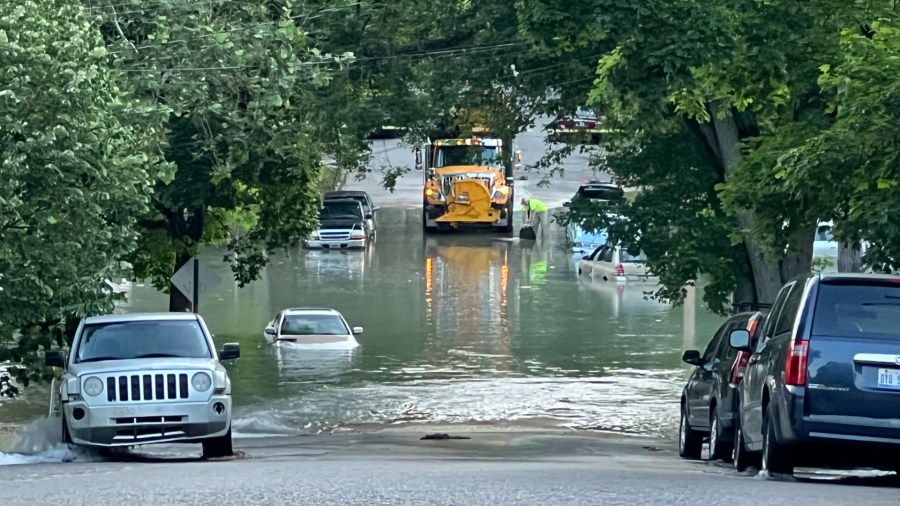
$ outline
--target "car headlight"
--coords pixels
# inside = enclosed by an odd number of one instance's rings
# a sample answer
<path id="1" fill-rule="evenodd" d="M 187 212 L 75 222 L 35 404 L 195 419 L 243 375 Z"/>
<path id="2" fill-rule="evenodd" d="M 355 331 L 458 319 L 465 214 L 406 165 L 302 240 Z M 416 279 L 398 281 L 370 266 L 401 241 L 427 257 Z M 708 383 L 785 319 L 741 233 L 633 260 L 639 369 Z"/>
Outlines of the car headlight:
<path id="1" fill-rule="evenodd" d="M 204 392 L 210 389 L 212 385 L 212 379 L 209 374 L 203 372 L 197 372 L 192 378 L 191 382 L 194 389 L 199 392 Z"/>
<path id="2" fill-rule="evenodd" d="M 320 238 L 319 232 L 318 231 L 314 231 L 310 236 L 310 239 L 313 240 L 319 240 Z"/>
<path id="3" fill-rule="evenodd" d="M 89 396 L 94 397 L 102 393 L 104 387 L 102 382 L 99 378 L 95 377 L 90 377 L 85 380 L 83 384 L 83 392 Z"/>

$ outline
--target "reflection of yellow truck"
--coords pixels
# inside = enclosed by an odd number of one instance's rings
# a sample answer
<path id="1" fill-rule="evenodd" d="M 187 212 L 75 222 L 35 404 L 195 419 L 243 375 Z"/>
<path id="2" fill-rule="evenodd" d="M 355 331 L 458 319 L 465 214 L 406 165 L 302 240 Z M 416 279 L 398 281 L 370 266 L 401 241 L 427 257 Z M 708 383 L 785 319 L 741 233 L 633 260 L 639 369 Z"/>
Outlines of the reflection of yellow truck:
<path id="1" fill-rule="evenodd" d="M 505 162 L 501 139 L 473 136 L 469 138 L 440 139 L 427 143 L 424 151 L 423 227 L 426 231 L 440 229 L 455 229 L 465 226 L 480 225 L 511 233 L 513 229 L 514 186 L 513 167 L 521 161 L 521 153 L 515 153 L 514 160 Z M 416 151 L 416 169 L 423 169 L 422 152 Z"/>

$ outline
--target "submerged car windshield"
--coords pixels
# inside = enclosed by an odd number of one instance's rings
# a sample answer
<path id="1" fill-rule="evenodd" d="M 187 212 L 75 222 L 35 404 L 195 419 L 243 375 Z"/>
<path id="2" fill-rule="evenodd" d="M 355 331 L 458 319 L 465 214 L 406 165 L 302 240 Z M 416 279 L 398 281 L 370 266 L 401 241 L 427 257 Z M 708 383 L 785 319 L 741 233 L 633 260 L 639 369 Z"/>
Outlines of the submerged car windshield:
<path id="1" fill-rule="evenodd" d="M 193 320 L 181 320 L 173 321 L 157 320 L 155 321 L 141 321 L 121 322 L 86 325 L 84 330 L 83 337 L 76 351 L 76 363 L 110 360 L 124 360 L 137 358 L 166 357 L 191 358 L 212 358 L 211 352 L 199 323 Z"/>
<path id="2" fill-rule="evenodd" d="M 321 315 L 306 314 L 302 315 L 286 315 L 281 326 L 281 335 L 345 335 L 350 334 L 349 330 L 341 318 L 336 315 Z"/>

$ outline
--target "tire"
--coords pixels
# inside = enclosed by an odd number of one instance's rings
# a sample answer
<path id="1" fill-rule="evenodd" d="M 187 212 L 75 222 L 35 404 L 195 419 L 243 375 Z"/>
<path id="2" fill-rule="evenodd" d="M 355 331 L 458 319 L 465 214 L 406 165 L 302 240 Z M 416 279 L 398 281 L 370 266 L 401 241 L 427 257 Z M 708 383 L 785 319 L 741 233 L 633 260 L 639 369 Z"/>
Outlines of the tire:
<path id="1" fill-rule="evenodd" d="M 759 457 L 758 453 L 752 453 L 746 450 L 746 446 L 740 421 L 736 420 L 734 443 L 732 458 L 735 470 L 738 472 L 744 472 L 750 467 L 759 467 Z"/>
<path id="2" fill-rule="evenodd" d="M 764 423 L 763 445 L 761 469 L 770 473 L 792 475 L 794 471 L 793 453 L 791 448 L 778 442 L 775 432 L 775 425 L 776 421 L 771 409 L 766 412 Z"/>
<path id="3" fill-rule="evenodd" d="M 427 233 L 430 231 L 428 227 L 428 218 L 427 211 L 426 211 L 423 206 L 422 217 L 422 227 L 423 233 Z"/>
<path id="4" fill-rule="evenodd" d="M 695 460 L 700 458 L 702 449 L 702 434 L 690 428 L 686 409 L 682 405 L 681 412 L 681 418 L 679 427 L 678 446 L 679 456 L 685 459 Z"/>
<path id="5" fill-rule="evenodd" d="M 69 445 L 73 444 L 70 433 L 68 429 L 68 426 L 64 410 L 61 409 L 61 439 L 62 443 Z"/>
<path id="6" fill-rule="evenodd" d="M 513 234 L 514 230 L 513 215 L 513 201 L 511 197 L 508 202 L 506 207 L 507 219 L 507 224 L 502 228 L 502 232 L 508 234 Z"/>
<path id="7" fill-rule="evenodd" d="M 709 459 L 713 461 L 719 460 L 728 461 L 732 458 L 732 449 L 733 441 L 728 441 L 722 431 L 721 421 L 719 419 L 716 406 L 711 410 L 710 423 L 709 450 Z"/>
<path id="8" fill-rule="evenodd" d="M 202 441 L 202 457 L 205 459 L 228 457 L 233 455 L 232 434 L 231 426 L 225 435 L 206 439 Z"/>

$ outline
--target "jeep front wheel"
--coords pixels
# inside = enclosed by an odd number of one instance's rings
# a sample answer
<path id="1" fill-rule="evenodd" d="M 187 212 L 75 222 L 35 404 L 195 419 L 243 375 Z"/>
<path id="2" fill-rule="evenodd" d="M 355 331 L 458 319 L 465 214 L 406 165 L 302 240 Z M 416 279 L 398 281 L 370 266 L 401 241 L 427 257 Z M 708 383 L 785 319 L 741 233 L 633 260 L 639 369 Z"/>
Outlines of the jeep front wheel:
<path id="1" fill-rule="evenodd" d="M 225 435 L 206 439 L 202 441 L 202 455 L 204 459 L 218 458 L 231 456 L 233 455 L 232 436 L 232 431 L 230 427 Z"/>

